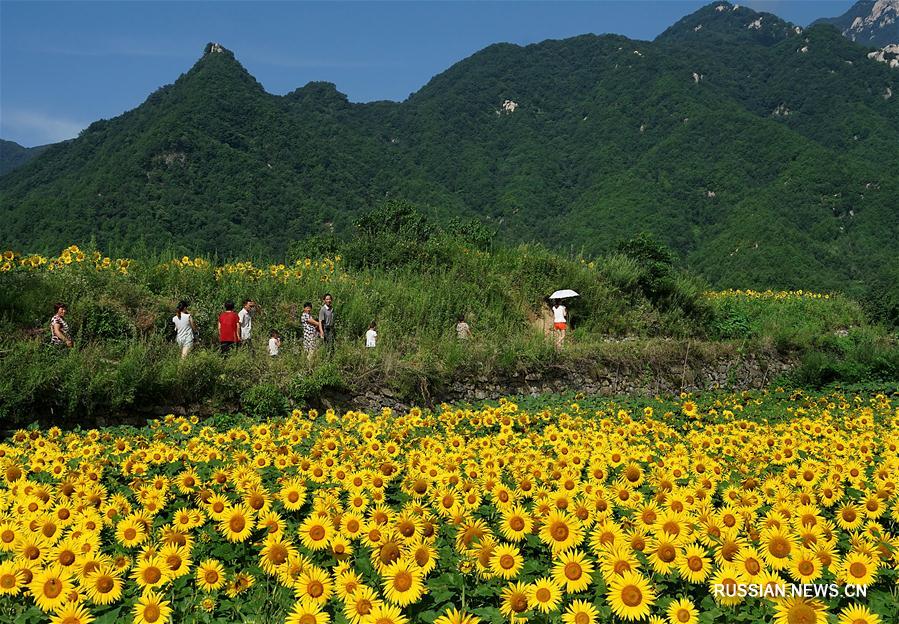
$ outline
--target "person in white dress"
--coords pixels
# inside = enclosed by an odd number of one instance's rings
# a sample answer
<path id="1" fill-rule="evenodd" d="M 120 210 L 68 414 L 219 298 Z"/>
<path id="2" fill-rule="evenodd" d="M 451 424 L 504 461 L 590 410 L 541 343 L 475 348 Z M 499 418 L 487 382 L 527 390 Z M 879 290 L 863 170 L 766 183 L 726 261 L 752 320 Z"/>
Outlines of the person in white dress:
<path id="1" fill-rule="evenodd" d="M 175 316 L 172 319 L 176 332 L 176 342 L 179 346 L 182 359 L 187 357 L 194 345 L 194 335 L 197 330 L 196 324 L 192 316 L 188 311 L 188 302 L 182 300 L 177 307 Z"/>
<path id="2" fill-rule="evenodd" d="M 376 322 L 372 321 L 365 335 L 365 344 L 366 348 L 375 348 L 376 346 L 378 334 L 376 330 Z"/>
<path id="3" fill-rule="evenodd" d="M 271 357 L 276 357 L 279 355 L 281 344 L 281 338 L 279 332 L 275 330 L 272 330 L 268 343 L 268 352 Z"/>

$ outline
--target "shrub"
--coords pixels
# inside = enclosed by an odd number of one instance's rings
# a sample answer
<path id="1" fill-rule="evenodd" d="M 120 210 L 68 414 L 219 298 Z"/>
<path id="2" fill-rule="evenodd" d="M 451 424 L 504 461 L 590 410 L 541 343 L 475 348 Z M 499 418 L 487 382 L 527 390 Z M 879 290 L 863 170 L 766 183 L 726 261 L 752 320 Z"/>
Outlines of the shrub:
<path id="1" fill-rule="evenodd" d="M 289 402 L 276 385 L 264 383 L 255 385 L 243 393 L 241 400 L 241 408 L 245 414 L 254 418 L 263 419 L 277 418 L 285 415 L 290 407 Z"/>

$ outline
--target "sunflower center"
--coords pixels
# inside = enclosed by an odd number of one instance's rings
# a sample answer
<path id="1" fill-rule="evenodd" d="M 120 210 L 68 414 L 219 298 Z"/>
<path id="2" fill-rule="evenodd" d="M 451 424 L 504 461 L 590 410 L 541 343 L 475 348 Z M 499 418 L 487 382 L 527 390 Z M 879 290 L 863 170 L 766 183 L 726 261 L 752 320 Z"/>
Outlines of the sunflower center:
<path id="1" fill-rule="evenodd" d="M 788 611 L 788 624 L 815 624 L 817 617 L 816 611 L 808 605 L 803 603 L 797 603 Z"/>
<path id="2" fill-rule="evenodd" d="M 288 553 L 286 548 L 279 544 L 275 544 L 271 549 L 269 555 L 269 559 L 276 565 L 281 565 L 286 561 Z"/>
<path id="3" fill-rule="evenodd" d="M 12 589 L 16 584 L 16 576 L 12 574 L 5 574 L 0 577 L 0 588 L 5 589 Z"/>
<path id="4" fill-rule="evenodd" d="M 621 591 L 621 599 L 624 604 L 629 607 L 636 607 L 642 603 L 643 597 L 641 590 L 634 585 L 626 585 Z"/>
<path id="5" fill-rule="evenodd" d="M 407 591 L 411 588 L 413 581 L 411 574 L 401 570 L 394 578 L 393 584 L 395 589 L 401 592 Z"/>
<path id="6" fill-rule="evenodd" d="M 703 563 L 701 558 L 697 556 L 690 556 L 687 561 L 687 565 L 691 571 L 696 572 L 700 571 L 703 567 Z"/>
<path id="7" fill-rule="evenodd" d="M 143 611 L 143 619 L 148 622 L 155 622 L 159 619 L 161 615 L 161 611 L 158 605 L 150 603 L 146 606 Z"/>
<path id="8" fill-rule="evenodd" d="M 589 614 L 582 611 L 575 614 L 574 620 L 574 624 L 590 624 L 591 620 Z"/>
<path id="9" fill-rule="evenodd" d="M 161 579 L 162 575 L 158 567 L 153 566 L 147 568 L 144 572 L 143 577 L 146 582 L 150 584 L 156 583 Z"/>
<path id="10" fill-rule="evenodd" d="M 568 538 L 570 531 L 567 525 L 563 523 L 555 523 L 550 529 L 550 534 L 554 540 L 562 542 Z"/>
<path id="11" fill-rule="evenodd" d="M 517 531 L 521 531 L 525 528 L 525 523 L 524 519 L 518 516 L 513 516 L 509 521 L 509 525 L 512 530 Z"/>
<path id="12" fill-rule="evenodd" d="M 210 569 L 205 571 L 204 575 L 204 579 L 208 585 L 212 585 L 216 584 L 219 580 L 219 574 L 215 569 Z"/>
<path id="13" fill-rule="evenodd" d="M 401 553 L 399 548 L 394 542 L 386 542 L 380 550 L 380 558 L 383 563 L 389 564 L 399 559 Z"/>
<path id="14" fill-rule="evenodd" d="M 307 588 L 307 592 L 311 598 L 318 598 L 323 595 L 324 591 L 324 586 L 321 582 L 317 580 L 313 580 L 308 584 Z"/>
<path id="15" fill-rule="evenodd" d="M 755 575 L 760 572 L 761 567 L 758 561 L 754 559 L 747 559 L 744 565 L 745 568 L 750 574 Z"/>
<path id="16" fill-rule="evenodd" d="M 774 557 L 783 558 L 789 554 L 790 550 L 790 544 L 783 538 L 778 536 L 778 537 L 773 538 L 769 545 L 769 551 Z"/>
<path id="17" fill-rule="evenodd" d="M 804 560 L 799 563 L 797 567 L 800 574 L 805 575 L 811 575 L 814 571 L 814 564 L 810 561 Z"/>
<path id="18" fill-rule="evenodd" d="M 298 624 L 317 624 L 317 620 L 316 616 L 312 614 L 307 613 L 302 615 L 298 621 Z"/>
<path id="19" fill-rule="evenodd" d="M 516 594 L 510 599 L 509 604 L 511 610 L 517 613 L 520 613 L 528 609 L 528 604 L 527 597 L 522 594 Z"/>
<path id="20" fill-rule="evenodd" d="M 359 615 L 367 615 L 370 613 L 372 606 L 371 601 L 366 598 L 363 598 L 356 603 L 356 610 Z"/>
<path id="21" fill-rule="evenodd" d="M 0 535 L 0 542 L 8 544 L 12 543 L 15 539 L 15 532 L 10 529 L 5 529 Z"/>
<path id="22" fill-rule="evenodd" d="M 678 535 L 680 532 L 680 527 L 678 523 L 673 521 L 668 521 L 663 524 L 663 530 L 667 533 L 671 535 Z"/>
<path id="23" fill-rule="evenodd" d="M 582 568 L 580 564 L 576 562 L 570 562 L 565 565 L 564 569 L 564 573 L 566 578 L 572 581 L 577 580 L 581 578 L 583 574 Z"/>
<path id="24" fill-rule="evenodd" d="M 500 557 L 499 563 L 501 568 L 505 570 L 508 570 L 514 567 L 515 561 L 514 556 L 507 554 L 505 554 Z"/>
<path id="25" fill-rule="evenodd" d="M 684 623 L 689 622 L 691 616 L 691 612 L 686 609 L 680 608 L 676 613 L 676 621 Z"/>
<path id="26" fill-rule="evenodd" d="M 537 601 L 543 603 L 549 602 L 551 598 L 551 594 L 550 590 L 544 587 L 540 587 L 535 593 L 534 596 Z"/>
<path id="27" fill-rule="evenodd" d="M 68 550 L 60 553 L 58 559 L 60 564 L 64 566 L 68 566 L 72 564 L 75 560 L 75 556 L 73 552 Z"/>
<path id="28" fill-rule="evenodd" d="M 62 591 L 62 582 L 56 578 L 51 578 L 44 583 L 43 588 L 43 595 L 51 599 L 58 597 Z"/>
<path id="29" fill-rule="evenodd" d="M 317 541 L 321 541 L 325 537 L 326 531 L 324 527 L 320 525 L 314 525 L 309 531 L 309 535 L 312 540 Z"/>
<path id="30" fill-rule="evenodd" d="M 96 580 L 95 586 L 98 592 L 104 594 L 110 592 L 114 587 L 114 583 L 113 579 L 109 576 L 103 575 Z"/>
<path id="31" fill-rule="evenodd" d="M 123 531 L 123 535 L 126 540 L 132 540 L 136 538 L 137 532 L 135 528 L 129 527 Z"/>
<path id="32" fill-rule="evenodd" d="M 229 527 L 233 533 L 239 533 L 243 531 L 246 525 L 246 520 L 242 515 L 238 515 L 233 517 L 229 520 Z"/>
<path id="33" fill-rule="evenodd" d="M 676 551 L 674 547 L 666 544 L 660 547 L 658 551 L 658 556 L 660 560 L 666 563 L 670 563 L 675 559 L 676 555 Z"/>
<path id="34" fill-rule="evenodd" d="M 867 567 L 863 563 L 859 562 L 853 562 L 849 567 L 849 571 L 851 576 L 855 578 L 861 578 L 865 576 L 867 572 Z"/>

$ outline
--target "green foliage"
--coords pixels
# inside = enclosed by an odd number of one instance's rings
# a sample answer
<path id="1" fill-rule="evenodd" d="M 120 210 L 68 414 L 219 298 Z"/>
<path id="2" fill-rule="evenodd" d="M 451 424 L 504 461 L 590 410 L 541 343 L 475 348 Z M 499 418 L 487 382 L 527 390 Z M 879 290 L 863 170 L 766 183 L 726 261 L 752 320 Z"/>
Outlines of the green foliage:
<path id="1" fill-rule="evenodd" d="M 262 383 L 253 386 L 242 394 L 241 401 L 242 411 L 249 416 L 260 420 L 284 416 L 289 409 L 289 402 L 276 385 L 268 383 Z"/>

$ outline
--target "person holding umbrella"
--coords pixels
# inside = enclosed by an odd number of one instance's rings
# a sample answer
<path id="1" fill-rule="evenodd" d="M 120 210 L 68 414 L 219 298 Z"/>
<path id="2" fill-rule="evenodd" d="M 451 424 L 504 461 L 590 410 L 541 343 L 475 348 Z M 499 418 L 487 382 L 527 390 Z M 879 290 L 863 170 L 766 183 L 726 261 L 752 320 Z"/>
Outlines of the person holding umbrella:
<path id="1" fill-rule="evenodd" d="M 551 306 L 553 317 L 553 328 L 556 334 L 556 348 L 560 350 L 563 346 L 568 325 L 568 314 L 566 306 L 562 304 L 562 299 L 580 296 L 575 291 L 568 289 L 554 292 L 550 297 Z"/>

